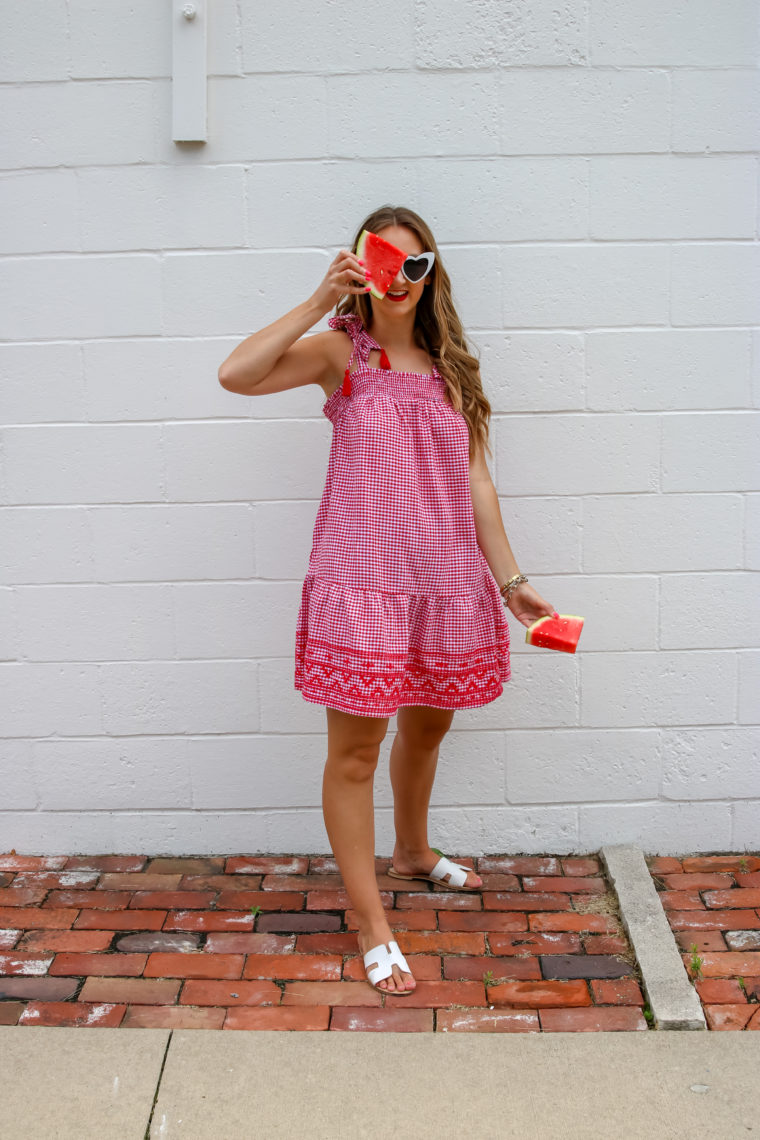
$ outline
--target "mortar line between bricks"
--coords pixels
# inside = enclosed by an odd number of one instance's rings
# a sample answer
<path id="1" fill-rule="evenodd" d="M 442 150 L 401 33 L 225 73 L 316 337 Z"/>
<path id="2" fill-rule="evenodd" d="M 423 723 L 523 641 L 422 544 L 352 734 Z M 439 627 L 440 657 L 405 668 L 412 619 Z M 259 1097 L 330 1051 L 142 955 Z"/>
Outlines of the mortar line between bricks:
<path id="1" fill-rule="evenodd" d="M 150 1133 L 154 1114 L 162 1082 L 163 1075 L 169 1050 L 173 1037 L 173 1030 L 170 1030 L 159 1073 L 148 1120 L 143 1140 L 150 1140 Z"/>

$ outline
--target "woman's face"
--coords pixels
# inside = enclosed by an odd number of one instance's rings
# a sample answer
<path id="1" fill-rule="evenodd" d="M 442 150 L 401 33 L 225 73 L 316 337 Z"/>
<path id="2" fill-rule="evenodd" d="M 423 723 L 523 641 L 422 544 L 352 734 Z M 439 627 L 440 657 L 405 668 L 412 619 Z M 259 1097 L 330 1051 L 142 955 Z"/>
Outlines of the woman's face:
<path id="1" fill-rule="evenodd" d="M 379 301 L 373 297 L 371 302 L 373 306 L 378 305 L 383 312 L 405 314 L 414 310 L 422 295 L 427 282 L 431 280 L 429 276 L 418 282 L 408 282 L 399 269 L 385 297 Z M 398 248 L 414 256 L 426 251 L 417 235 L 406 226 L 392 225 L 377 231 L 378 235 Z"/>

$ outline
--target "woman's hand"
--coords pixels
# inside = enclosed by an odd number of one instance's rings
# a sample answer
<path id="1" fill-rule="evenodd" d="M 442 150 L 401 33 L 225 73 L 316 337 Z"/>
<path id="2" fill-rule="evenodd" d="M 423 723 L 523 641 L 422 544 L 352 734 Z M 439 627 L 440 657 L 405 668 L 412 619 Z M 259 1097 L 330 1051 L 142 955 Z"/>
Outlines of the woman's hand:
<path id="1" fill-rule="evenodd" d="M 528 626 L 540 618 L 546 616 L 552 616 L 556 614 L 554 607 L 544 600 L 529 583 L 522 583 L 512 591 L 508 607 L 513 614 L 523 625 Z"/>
<path id="2" fill-rule="evenodd" d="M 363 294 L 367 292 L 369 275 L 362 263 L 353 252 L 342 249 L 332 263 L 323 281 L 313 295 L 314 302 L 326 312 L 333 308 L 345 294 Z"/>

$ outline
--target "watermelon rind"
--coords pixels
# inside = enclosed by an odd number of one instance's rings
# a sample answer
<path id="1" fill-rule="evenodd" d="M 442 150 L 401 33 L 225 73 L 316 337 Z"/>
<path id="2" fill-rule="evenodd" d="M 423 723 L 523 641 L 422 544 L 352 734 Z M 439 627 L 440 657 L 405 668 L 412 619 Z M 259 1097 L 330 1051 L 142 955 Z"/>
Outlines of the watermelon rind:
<path id="1" fill-rule="evenodd" d="M 370 292 L 376 299 L 383 300 L 400 268 L 406 258 L 407 254 L 371 231 L 363 230 L 357 241 L 357 257 L 365 262 L 365 267 L 371 269 Z M 375 254 L 381 254 L 385 261 L 385 265 L 378 264 Z"/>

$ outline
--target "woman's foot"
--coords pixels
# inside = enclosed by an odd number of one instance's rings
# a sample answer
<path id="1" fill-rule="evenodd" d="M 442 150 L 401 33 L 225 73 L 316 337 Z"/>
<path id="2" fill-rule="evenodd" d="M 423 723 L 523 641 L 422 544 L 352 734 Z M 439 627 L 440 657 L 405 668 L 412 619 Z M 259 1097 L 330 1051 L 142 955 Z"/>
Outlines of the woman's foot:
<path id="1" fill-rule="evenodd" d="M 412 875 L 416 874 L 429 875 L 441 857 L 430 847 L 423 851 L 416 852 L 404 851 L 397 842 L 395 846 L 391 865 L 396 872 L 403 875 Z M 473 871 L 468 871 L 464 887 L 475 889 L 482 886 L 482 879 Z M 441 882 L 441 887 L 446 885 L 445 877 Z"/>
<path id="2" fill-rule="evenodd" d="M 386 923 L 358 931 L 358 938 L 359 949 L 362 956 L 379 945 L 384 943 L 386 950 L 390 950 L 389 944 L 395 937 Z M 379 981 L 376 987 L 384 992 L 393 994 L 412 990 L 416 988 L 415 980 L 410 972 L 403 971 L 395 963 L 392 967 L 392 974 L 388 977 Z M 364 970 L 366 970 L 380 963 L 370 960 Z"/>

